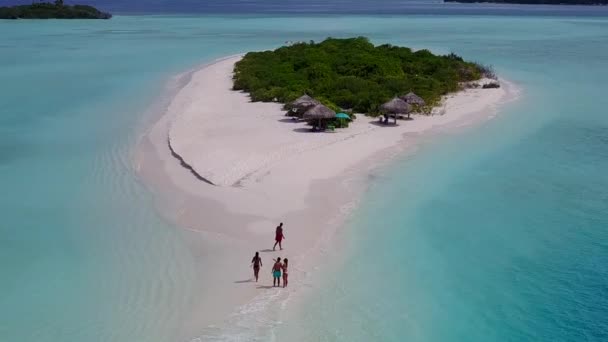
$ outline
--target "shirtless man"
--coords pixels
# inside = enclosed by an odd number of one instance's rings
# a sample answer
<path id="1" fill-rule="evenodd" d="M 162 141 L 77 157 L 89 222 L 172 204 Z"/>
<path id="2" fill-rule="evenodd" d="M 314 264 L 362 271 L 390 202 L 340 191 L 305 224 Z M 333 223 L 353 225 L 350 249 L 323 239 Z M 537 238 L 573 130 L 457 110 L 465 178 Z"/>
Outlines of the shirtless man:
<path id="1" fill-rule="evenodd" d="M 280 249 L 281 250 L 282 250 L 282 246 L 281 243 L 284 238 L 285 240 L 285 237 L 283 233 L 283 223 L 281 222 L 279 226 L 276 228 L 275 237 L 275 243 L 273 247 L 273 252 L 276 248 L 277 244 L 279 245 Z"/>
<path id="2" fill-rule="evenodd" d="M 283 266 L 281 262 L 281 258 L 280 257 L 276 259 L 272 269 L 273 281 L 273 287 L 276 286 L 280 287 L 281 273 Z"/>

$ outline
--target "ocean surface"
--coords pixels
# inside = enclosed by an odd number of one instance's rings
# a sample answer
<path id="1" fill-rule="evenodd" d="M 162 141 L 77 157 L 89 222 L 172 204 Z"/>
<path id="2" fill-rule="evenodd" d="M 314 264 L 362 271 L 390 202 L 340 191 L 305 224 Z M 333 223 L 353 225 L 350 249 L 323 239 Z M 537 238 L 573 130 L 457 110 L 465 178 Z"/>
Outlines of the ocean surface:
<path id="1" fill-rule="evenodd" d="M 607 6 L 563 6 L 541 5 L 489 4 L 469 4 L 445 3 L 441 0 L 312 0 L 305 1 L 297 0 L 194 0 L 156 0 L 136 1 L 114 0 L 80 0 L 65 2 L 69 4 L 75 3 L 93 5 L 104 11 L 109 11 L 116 14 L 199 14 L 278 14 L 291 15 L 314 14 L 361 14 L 365 15 L 376 14 L 394 15 L 413 14 L 436 15 L 489 15 L 510 16 L 514 15 L 523 16 L 604 16 L 608 14 Z M 23 4 L 27 5 L 31 4 L 33 0 L 0 0 L 0 6 Z"/>
<path id="2" fill-rule="evenodd" d="M 0 216 L 0 341 L 187 341 L 196 336 L 185 326 L 201 303 L 196 300 L 205 287 L 204 263 L 214 251 L 195 236 L 164 221 L 155 209 L 153 196 L 137 178 L 132 156 L 138 137 L 154 117 L 154 106 L 174 75 L 226 55 L 280 46 L 283 42 L 364 35 L 379 43 L 391 43 L 447 53 L 452 52 L 489 64 L 524 91 L 519 101 L 503 107 L 495 118 L 474 129 L 429 138 L 414 156 L 403 158 L 374 174 L 361 207 L 339 233 L 335 251 L 328 251 L 324 266 L 298 294 L 301 304 L 292 312 L 270 312 L 281 324 L 264 334 L 240 339 L 312 341 L 520 341 L 604 341 L 608 339 L 608 98 L 605 94 L 608 75 L 608 18 L 586 9 L 576 17 L 542 12 L 525 16 L 462 15 L 457 12 L 431 16 L 405 15 L 267 14 L 164 16 L 118 16 L 109 21 L 0 21 Z M 229 334 L 217 339 L 234 340 Z"/>

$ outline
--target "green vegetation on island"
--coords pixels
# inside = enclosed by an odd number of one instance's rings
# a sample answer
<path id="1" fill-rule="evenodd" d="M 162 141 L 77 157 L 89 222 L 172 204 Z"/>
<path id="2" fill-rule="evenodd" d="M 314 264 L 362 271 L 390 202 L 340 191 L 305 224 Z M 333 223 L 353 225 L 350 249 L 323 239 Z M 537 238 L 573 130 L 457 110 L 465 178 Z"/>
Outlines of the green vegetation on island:
<path id="1" fill-rule="evenodd" d="M 29 5 L 24 5 L 8 7 L 0 7 L 0 19 L 110 19 L 113 15 L 100 11 L 92 6 L 84 5 L 65 5 L 63 0 L 57 0 L 53 3 L 36 3 Z"/>
<path id="2" fill-rule="evenodd" d="M 491 74 L 491 69 L 465 60 L 453 53 L 443 56 L 434 54 L 427 50 L 414 51 L 409 48 L 389 45 L 374 46 L 366 37 L 342 39 L 329 38 L 319 43 L 298 43 L 271 51 L 247 53 L 235 66 L 233 89 L 246 91 L 251 95 L 252 101 L 276 102 L 289 103 L 304 94 L 308 94 L 334 110 L 340 108 L 373 115 L 379 114 L 381 105 L 394 97 L 411 92 L 418 94 L 430 107 L 437 104 L 443 95 L 460 90 L 463 82 L 470 82 Z"/>
<path id="3" fill-rule="evenodd" d="M 444 0 L 444 2 L 469 3 L 495 3 L 518 4 L 555 5 L 608 5 L 608 0 Z"/>

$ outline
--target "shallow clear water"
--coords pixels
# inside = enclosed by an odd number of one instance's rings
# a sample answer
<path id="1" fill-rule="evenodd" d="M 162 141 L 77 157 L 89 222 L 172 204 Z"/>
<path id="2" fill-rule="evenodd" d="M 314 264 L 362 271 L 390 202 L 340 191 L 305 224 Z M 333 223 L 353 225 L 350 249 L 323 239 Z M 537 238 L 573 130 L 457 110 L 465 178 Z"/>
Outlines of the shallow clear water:
<path id="1" fill-rule="evenodd" d="M 366 35 L 378 43 L 388 42 L 443 52 L 455 52 L 490 64 L 525 89 L 525 98 L 482 128 L 429 142 L 417 156 L 402 161 L 380 175 L 343 238 L 352 252 L 343 264 L 327 266 L 333 271 L 297 314 L 277 334 L 295 335 L 298 340 L 451 340 L 472 339 L 501 340 L 601 340 L 606 338 L 607 258 L 606 177 L 608 122 L 604 114 L 608 51 L 608 22 L 603 18 L 542 18 L 443 16 L 424 17 L 298 16 L 159 17 L 118 17 L 110 21 L 0 22 L 0 177 L 2 222 L 0 226 L 0 341 L 151 341 L 188 340 L 183 325 L 192 315 L 206 279 L 199 268 L 212 247 L 191 246 L 194 237 L 164 222 L 154 211 L 150 195 L 134 176 L 131 154 L 148 109 L 171 75 L 216 58 L 244 51 L 273 48 L 287 41 Z"/>
<path id="2" fill-rule="evenodd" d="M 477 20 L 466 23 L 456 18 L 445 18 L 439 23 L 420 18 L 403 23 L 403 29 L 410 32 L 416 45 L 423 43 L 493 62 L 502 75 L 518 83 L 524 92 L 520 101 L 502 108 L 497 118 L 469 131 L 433 138 L 418 153 L 374 174 L 372 186 L 349 226 L 339 235 L 339 250 L 328 254 L 329 271 L 321 271 L 297 314 L 286 317 L 277 339 L 328 341 L 522 341 L 604 341 L 608 339 L 608 132 L 606 87 L 608 52 L 608 20 L 495 18 L 491 23 Z M 338 255 L 349 249 L 347 257 Z"/>
<path id="3" fill-rule="evenodd" d="M 200 291 L 204 291 L 204 276 L 199 266 L 212 247 L 199 252 L 186 243 L 198 238 L 164 223 L 154 210 L 150 195 L 138 181 L 133 169 L 132 153 L 139 133 L 151 116 L 144 114 L 162 91 L 169 77 L 206 61 L 252 47 L 241 34 L 229 39 L 230 31 L 222 29 L 222 20 L 216 19 L 217 26 L 203 19 L 172 19 L 131 17 L 102 22 L 78 21 L 38 21 L 0 22 L 0 188 L 3 194 L 0 198 L 1 217 L 0 230 L 0 341 L 154 341 L 185 340 L 183 326 L 193 313 Z"/>

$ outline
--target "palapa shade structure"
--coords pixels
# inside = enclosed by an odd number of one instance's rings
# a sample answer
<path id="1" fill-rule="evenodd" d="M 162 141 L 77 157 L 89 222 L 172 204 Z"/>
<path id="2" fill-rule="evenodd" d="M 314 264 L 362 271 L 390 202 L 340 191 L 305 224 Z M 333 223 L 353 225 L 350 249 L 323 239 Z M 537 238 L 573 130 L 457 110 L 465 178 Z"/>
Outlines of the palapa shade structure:
<path id="1" fill-rule="evenodd" d="M 292 104 L 292 106 L 297 107 L 311 107 L 319 104 L 321 103 L 308 95 L 306 94 L 296 99 Z"/>
<path id="2" fill-rule="evenodd" d="M 321 104 L 319 104 L 309 109 L 303 114 L 303 119 L 311 121 L 317 120 L 320 127 L 321 125 L 321 121 L 324 120 L 333 119 L 336 114 L 333 110 Z"/>
<path id="3" fill-rule="evenodd" d="M 290 112 L 287 114 L 290 115 L 291 114 L 300 117 L 302 117 L 305 112 L 315 106 L 321 104 L 321 103 L 308 95 L 303 95 L 290 104 Z"/>
<path id="4" fill-rule="evenodd" d="M 412 92 L 410 92 L 407 94 L 399 97 L 403 100 L 409 104 L 418 106 L 422 106 L 426 105 L 425 101 L 419 96 Z"/>
<path id="5" fill-rule="evenodd" d="M 387 102 L 380 106 L 381 112 L 388 116 L 393 116 L 396 124 L 397 116 L 398 115 L 408 114 L 408 118 L 412 108 L 412 106 L 403 100 L 397 97 L 396 97 L 391 100 Z"/>

